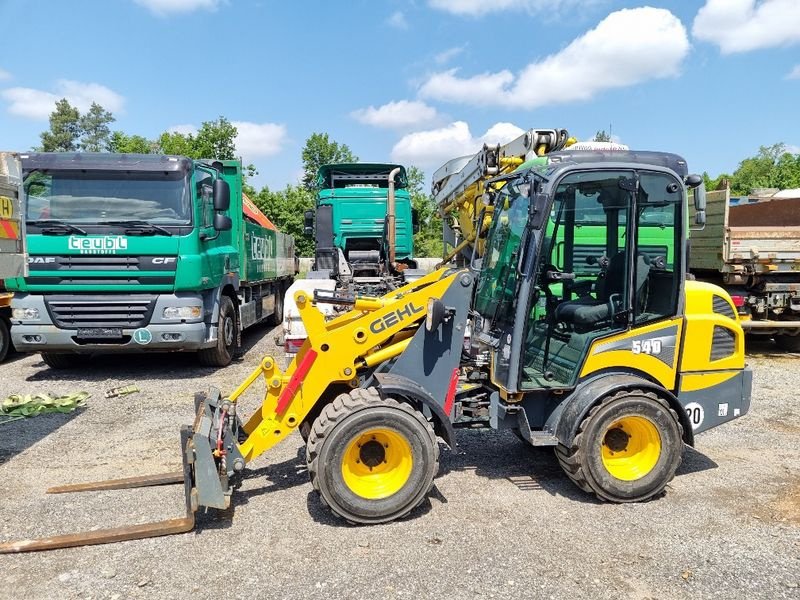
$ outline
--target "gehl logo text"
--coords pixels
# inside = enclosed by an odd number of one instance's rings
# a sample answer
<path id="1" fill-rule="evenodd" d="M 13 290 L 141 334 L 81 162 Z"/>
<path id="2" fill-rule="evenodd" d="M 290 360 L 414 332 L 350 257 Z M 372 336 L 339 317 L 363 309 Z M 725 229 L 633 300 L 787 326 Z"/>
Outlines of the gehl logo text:
<path id="1" fill-rule="evenodd" d="M 414 306 L 413 302 L 410 302 L 403 307 L 393 311 L 380 318 L 373 321 L 369 327 L 372 332 L 377 334 L 415 315 L 425 310 L 421 307 Z"/>

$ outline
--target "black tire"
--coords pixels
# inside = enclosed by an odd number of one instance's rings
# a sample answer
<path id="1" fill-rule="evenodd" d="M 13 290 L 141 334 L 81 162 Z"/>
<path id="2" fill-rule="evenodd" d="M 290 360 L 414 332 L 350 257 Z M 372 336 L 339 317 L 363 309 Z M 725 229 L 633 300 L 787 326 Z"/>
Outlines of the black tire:
<path id="1" fill-rule="evenodd" d="M 224 367 L 231 363 L 236 349 L 237 333 L 237 322 L 234 304 L 228 296 L 222 296 L 220 301 L 218 333 L 218 338 L 216 346 L 198 351 L 198 358 L 201 365 L 212 367 Z"/>
<path id="2" fill-rule="evenodd" d="M 281 284 L 279 284 L 275 293 L 274 313 L 268 317 L 267 321 L 269 325 L 276 326 L 281 324 L 283 320 L 283 311 L 284 303 L 285 287 Z"/>
<path id="3" fill-rule="evenodd" d="M 80 354 L 68 353 L 41 352 L 41 357 L 47 366 L 54 369 L 68 369 L 77 368 L 85 364 L 89 356 Z"/>
<path id="4" fill-rule="evenodd" d="M 779 349 L 785 352 L 796 353 L 800 353 L 800 335 L 791 336 L 789 335 L 777 335 L 775 338 L 775 342 Z"/>
<path id="5" fill-rule="evenodd" d="M 673 478 L 682 458 L 683 446 L 683 431 L 676 413 L 667 402 L 653 393 L 630 389 L 606 398 L 592 408 L 582 422 L 570 448 L 561 444 L 555 449 L 560 465 L 573 482 L 582 490 L 594 494 L 601 500 L 619 503 L 644 501 L 661 493 Z M 611 473 L 604 459 L 604 447 L 612 457 L 615 451 L 623 457 L 634 437 L 627 434 L 620 424 L 620 419 L 627 419 L 626 423 L 650 423 L 644 426 L 647 431 L 654 431 L 660 439 L 656 449 L 646 451 L 655 463 L 645 468 L 642 475 L 632 474 L 633 479 L 621 479 Z M 630 446 L 635 453 L 636 446 Z"/>
<path id="6" fill-rule="evenodd" d="M 11 341 L 8 323 L 4 318 L 0 317 L 0 363 L 4 360 L 9 352 L 11 347 Z"/>
<path id="7" fill-rule="evenodd" d="M 409 405 L 392 399 L 382 399 L 374 388 L 352 390 L 347 394 L 342 394 L 324 408 L 312 426 L 307 445 L 307 462 L 312 485 L 323 501 L 335 514 L 352 523 L 369 524 L 388 522 L 405 516 L 421 503 L 431 488 L 439 467 L 439 449 L 434 431 L 425 417 Z M 402 482 L 397 490 L 381 497 L 369 498 L 355 492 L 348 484 L 344 470 L 346 465 L 351 465 L 356 455 L 366 466 L 372 462 L 376 469 L 386 464 L 392 465 L 398 454 L 410 459 L 411 465 L 407 477 L 401 477 Z M 382 444 L 375 441 L 374 431 L 380 436 L 383 430 L 400 437 L 396 454 L 385 453 Z M 379 455 L 375 458 L 375 446 Z"/>

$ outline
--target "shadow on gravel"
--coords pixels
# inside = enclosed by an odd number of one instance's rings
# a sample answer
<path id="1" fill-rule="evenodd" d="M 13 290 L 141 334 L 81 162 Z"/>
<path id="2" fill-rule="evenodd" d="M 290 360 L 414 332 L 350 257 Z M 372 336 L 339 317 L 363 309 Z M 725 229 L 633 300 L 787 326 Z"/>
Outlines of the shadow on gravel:
<path id="1" fill-rule="evenodd" d="M 691 447 L 685 445 L 682 461 L 676 472 L 676 477 L 701 472 L 712 469 L 718 468 L 718 464 L 708 457 Z"/>
<path id="2" fill-rule="evenodd" d="M 80 367 L 72 369 L 51 369 L 41 360 L 34 365 L 39 370 L 25 379 L 28 381 L 48 381 L 71 382 L 103 381 L 109 378 L 150 379 L 156 380 L 163 379 L 173 380 L 203 377 L 216 372 L 216 368 L 200 366 L 195 353 L 142 352 L 127 354 L 98 354 L 87 356 L 84 364 Z M 240 360 L 266 336 L 272 336 L 276 331 L 275 327 L 262 324 L 253 327 L 243 334 L 241 355 L 233 361 Z"/>
<path id="3" fill-rule="evenodd" d="M 493 479 L 505 479 L 524 492 L 544 491 L 554 496 L 562 496 L 572 500 L 592 504 L 599 503 L 593 496 L 584 493 L 574 485 L 561 468 L 551 448 L 534 447 L 518 438 L 510 431 L 482 431 L 456 430 L 456 448 L 442 453 L 440 475 L 444 475 L 452 471 L 472 471 L 478 476 Z"/>
<path id="4" fill-rule="evenodd" d="M 70 413 L 60 413 L 46 414 L 4 423 L 0 423 L 0 465 L 4 464 L 13 457 L 35 444 L 81 414 L 84 408 L 79 408 Z"/>

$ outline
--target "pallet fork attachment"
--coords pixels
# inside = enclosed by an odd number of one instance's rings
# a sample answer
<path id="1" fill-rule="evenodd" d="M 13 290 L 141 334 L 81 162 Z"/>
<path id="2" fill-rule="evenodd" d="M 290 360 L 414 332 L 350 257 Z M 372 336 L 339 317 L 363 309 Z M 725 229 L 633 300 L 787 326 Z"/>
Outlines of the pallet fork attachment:
<path id="1" fill-rule="evenodd" d="M 189 532 L 195 528 L 195 514 L 201 505 L 227 509 L 231 497 L 227 471 L 220 468 L 220 458 L 214 455 L 214 450 L 235 448 L 235 431 L 238 421 L 235 414 L 229 415 L 220 407 L 218 390 L 212 390 L 211 397 L 199 393 L 195 399 L 197 411 L 194 426 L 183 425 L 180 435 L 183 468 L 179 471 L 151 475 L 58 486 L 47 489 L 47 493 L 51 494 L 128 489 L 184 483 L 185 513 L 183 517 L 153 522 L 36 539 L 28 539 L 0 544 L 0 554 L 40 551 L 141 539 Z M 215 423 L 232 424 L 225 428 L 221 437 Z M 222 470 L 224 475 L 216 476 Z"/>

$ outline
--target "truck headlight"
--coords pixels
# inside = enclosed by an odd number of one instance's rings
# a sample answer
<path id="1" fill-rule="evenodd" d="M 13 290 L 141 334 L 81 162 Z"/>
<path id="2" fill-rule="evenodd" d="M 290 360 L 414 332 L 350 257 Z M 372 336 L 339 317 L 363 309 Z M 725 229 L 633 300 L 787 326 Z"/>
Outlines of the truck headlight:
<path id="1" fill-rule="evenodd" d="M 40 314 L 38 309 L 33 307 L 27 307 L 23 308 L 12 308 L 12 319 L 16 320 L 29 321 L 38 321 L 40 318 Z"/>
<path id="2" fill-rule="evenodd" d="M 171 306 L 169 307 L 165 307 L 163 311 L 163 319 L 196 319 L 202 317 L 202 308 L 199 306 Z"/>

